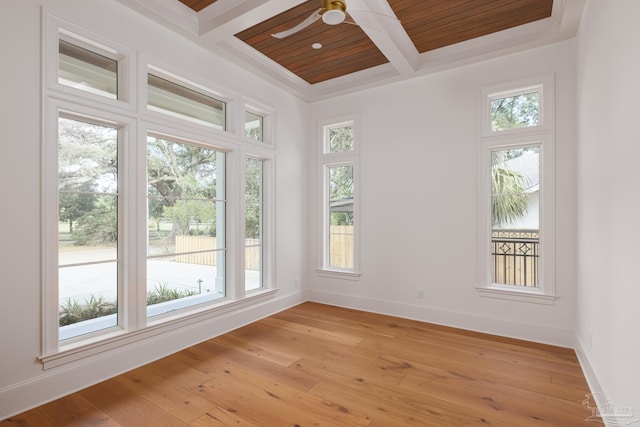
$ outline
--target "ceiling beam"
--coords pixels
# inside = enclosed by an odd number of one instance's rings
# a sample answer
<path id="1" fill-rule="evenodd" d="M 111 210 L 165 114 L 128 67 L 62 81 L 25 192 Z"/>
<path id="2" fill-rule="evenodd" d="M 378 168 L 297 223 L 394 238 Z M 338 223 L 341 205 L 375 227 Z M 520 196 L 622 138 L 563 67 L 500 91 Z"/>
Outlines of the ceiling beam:
<path id="1" fill-rule="evenodd" d="M 402 75 L 408 75 L 416 72 L 419 55 L 417 50 L 386 0 L 348 0 L 347 11 L 398 72 Z"/>

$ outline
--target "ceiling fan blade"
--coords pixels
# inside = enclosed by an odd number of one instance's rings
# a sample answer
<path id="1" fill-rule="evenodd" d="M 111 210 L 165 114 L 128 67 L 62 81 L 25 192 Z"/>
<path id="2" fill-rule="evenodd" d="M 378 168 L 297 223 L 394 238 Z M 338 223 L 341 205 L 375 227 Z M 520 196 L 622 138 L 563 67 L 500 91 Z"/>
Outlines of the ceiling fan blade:
<path id="1" fill-rule="evenodd" d="M 273 38 L 281 39 L 293 34 L 309 26 L 318 20 L 321 16 L 321 10 L 323 9 L 319 9 L 303 21 L 291 28 L 287 30 L 273 34 L 271 34 Z"/>

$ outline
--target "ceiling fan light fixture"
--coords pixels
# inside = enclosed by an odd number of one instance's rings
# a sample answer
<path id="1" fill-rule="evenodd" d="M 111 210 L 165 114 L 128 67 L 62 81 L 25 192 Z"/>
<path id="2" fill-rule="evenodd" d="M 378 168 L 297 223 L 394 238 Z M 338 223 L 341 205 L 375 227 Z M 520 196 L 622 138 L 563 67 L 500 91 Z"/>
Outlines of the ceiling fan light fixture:
<path id="1" fill-rule="evenodd" d="M 323 0 L 323 4 L 322 19 L 325 24 L 332 25 L 336 25 L 341 23 L 345 21 L 346 15 L 346 5 L 343 1 L 339 0 Z"/>

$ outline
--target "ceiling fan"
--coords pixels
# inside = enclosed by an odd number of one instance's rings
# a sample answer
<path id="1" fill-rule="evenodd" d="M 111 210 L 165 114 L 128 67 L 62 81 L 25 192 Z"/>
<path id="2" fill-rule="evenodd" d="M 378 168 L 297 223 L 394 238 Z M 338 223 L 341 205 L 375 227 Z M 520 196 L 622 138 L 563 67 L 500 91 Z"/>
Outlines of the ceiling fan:
<path id="1" fill-rule="evenodd" d="M 281 39 L 287 37 L 304 29 L 320 19 L 327 25 L 337 25 L 342 23 L 346 23 L 354 25 L 360 25 L 358 23 L 346 21 L 346 10 L 347 12 L 346 0 L 322 0 L 322 7 L 315 11 L 307 18 L 298 24 L 289 29 L 277 33 L 271 34 L 273 38 Z M 400 23 L 395 17 L 368 11 L 367 13 L 372 13 L 394 21 L 394 23 Z M 358 11 L 358 13 L 365 13 L 365 11 Z"/>

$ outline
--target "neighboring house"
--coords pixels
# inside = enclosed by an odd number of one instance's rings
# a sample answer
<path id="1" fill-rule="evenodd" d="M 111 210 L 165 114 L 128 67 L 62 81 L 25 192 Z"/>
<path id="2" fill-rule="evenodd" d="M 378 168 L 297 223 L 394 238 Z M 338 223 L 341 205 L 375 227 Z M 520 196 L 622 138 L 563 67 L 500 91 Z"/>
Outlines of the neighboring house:
<path id="1" fill-rule="evenodd" d="M 527 150 L 521 156 L 505 161 L 500 167 L 517 173 L 523 177 L 523 185 L 527 198 L 527 211 L 525 215 L 512 222 L 503 223 L 494 225 L 494 228 L 524 229 L 539 229 L 539 197 L 540 193 L 539 176 L 539 151 Z"/>

